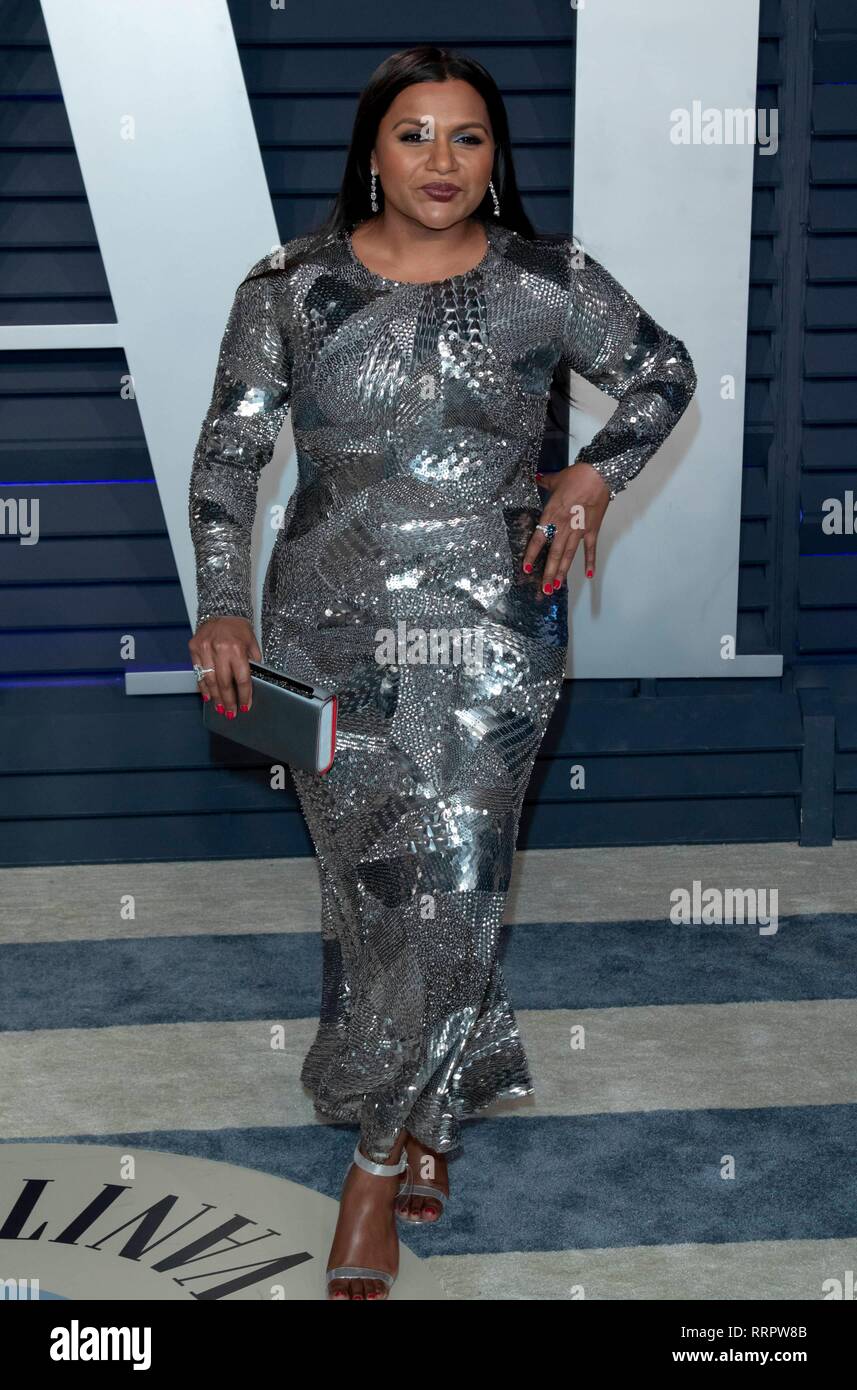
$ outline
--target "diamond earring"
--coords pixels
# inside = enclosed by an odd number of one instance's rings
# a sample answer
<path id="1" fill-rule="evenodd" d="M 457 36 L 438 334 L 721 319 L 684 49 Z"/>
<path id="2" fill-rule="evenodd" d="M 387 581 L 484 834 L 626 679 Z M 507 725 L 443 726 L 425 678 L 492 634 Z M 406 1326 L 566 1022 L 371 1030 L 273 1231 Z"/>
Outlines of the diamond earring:
<path id="1" fill-rule="evenodd" d="M 377 213 L 379 209 L 378 204 L 376 191 L 377 187 L 377 179 L 375 171 L 371 169 L 370 190 L 370 204 L 373 213 Z"/>
<path id="2" fill-rule="evenodd" d="M 500 206 L 499 199 L 493 184 L 493 181 L 489 181 L 488 187 L 494 202 L 494 216 L 499 217 L 500 215 Z"/>

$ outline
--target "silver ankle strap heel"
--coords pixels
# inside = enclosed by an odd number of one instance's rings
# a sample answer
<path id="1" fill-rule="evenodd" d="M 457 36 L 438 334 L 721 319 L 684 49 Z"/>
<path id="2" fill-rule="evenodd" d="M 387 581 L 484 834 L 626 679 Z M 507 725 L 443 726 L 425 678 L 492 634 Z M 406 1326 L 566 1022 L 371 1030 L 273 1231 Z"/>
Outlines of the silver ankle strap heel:
<path id="1" fill-rule="evenodd" d="M 397 1164 L 376 1163 L 362 1154 L 358 1143 L 354 1149 L 353 1159 L 354 1163 L 365 1171 L 378 1176 L 394 1176 L 404 1172 L 408 1165 L 406 1149 L 403 1147 L 401 1158 Z"/>
<path id="2" fill-rule="evenodd" d="M 332 1281 L 343 1279 L 368 1279 L 381 1281 L 389 1291 L 396 1277 L 388 1271 L 352 1266 L 330 1268 L 325 1274 L 328 1287 Z M 364 1171 L 377 1176 L 392 1177 L 404 1172 L 409 1168 L 406 1149 L 403 1147 L 401 1158 L 397 1164 L 377 1163 L 365 1157 L 360 1150 L 358 1141 L 353 1154 L 353 1162 Z"/>

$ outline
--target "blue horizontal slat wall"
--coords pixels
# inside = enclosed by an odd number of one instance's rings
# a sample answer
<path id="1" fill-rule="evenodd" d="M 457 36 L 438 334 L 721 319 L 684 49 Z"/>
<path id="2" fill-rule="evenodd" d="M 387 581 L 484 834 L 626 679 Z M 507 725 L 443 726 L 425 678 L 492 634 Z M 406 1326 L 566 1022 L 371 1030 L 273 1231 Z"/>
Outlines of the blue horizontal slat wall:
<path id="1" fill-rule="evenodd" d="M 0 0 L 0 50 L 4 59 L 0 73 L 0 248 L 3 252 L 0 279 L 0 310 L 4 324 L 116 322 L 108 285 L 38 0 Z M 74 373 L 74 361 L 65 357 L 54 364 L 57 374 Z M 16 364 L 26 372 L 26 358 L 3 368 L 13 376 Z M 6 424 L 0 443 L 15 437 L 11 426 Z"/>
<path id="2" fill-rule="evenodd" d="M 803 359 L 803 414 L 804 440 L 800 485 L 800 549 L 797 647 L 802 655 L 854 658 L 857 653 L 857 537 L 851 533 L 826 534 L 822 526 L 824 500 L 857 495 L 857 6 L 840 0 L 818 0 L 814 56 L 806 280 L 806 329 Z"/>
<path id="3" fill-rule="evenodd" d="M 203 731 L 194 698 L 128 699 L 123 692 L 119 636 L 135 634 L 138 666 L 186 665 L 189 628 L 136 408 L 117 394 L 126 365 L 121 351 L 5 353 L 0 360 L 0 494 L 40 497 L 43 540 L 29 550 L 0 537 L 0 862 L 7 864 L 308 854 L 312 850 L 292 790 L 271 791 L 266 766 Z M 522 818 L 521 844 L 532 846 L 798 838 L 806 798 L 805 727 L 797 685 L 825 683 L 794 634 L 784 647 L 781 551 L 798 545 L 798 520 L 783 513 L 776 398 L 788 308 L 783 290 L 783 193 L 796 169 L 781 153 L 755 163 L 739 612 L 740 650 L 783 650 L 802 672 L 771 681 L 575 682 L 566 688 L 537 764 Z M 575 15 L 571 7 L 518 0 L 408 8 L 379 0 L 352 7 L 339 0 L 281 10 L 233 0 L 231 14 L 280 233 L 286 241 L 322 219 L 338 184 L 356 98 L 369 73 L 389 52 L 418 41 L 441 41 L 478 57 L 497 77 L 509 107 L 520 181 L 530 216 L 544 232 L 570 229 Z M 37 0 L 0 0 L 0 44 L 7 62 L 0 97 L 0 309 L 6 323 L 110 322 L 115 317 Z M 759 106 L 777 105 L 798 43 L 789 0 L 763 0 L 759 55 Z M 855 313 L 844 319 L 832 358 L 820 335 L 805 359 L 820 380 L 847 388 Z M 800 611 L 829 607 L 827 578 L 809 583 L 801 569 Z M 855 223 L 834 197 L 827 203 L 828 233 L 846 243 Z M 857 786 L 857 736 L 840 776 Z M 584 763 L 586 791 L 570 792 L 571 768 Z M 847 554 L 828 554 L 825 577 L 848 565 Z M 838 700 L 849 714 L 845 663 L 840 665 Z M 548 436 L 544 456 L 563 445 Z"/>
<path id="4" fill-rule="evenodd" d="M 770 559 L 773 542 L 773 510 L 770 481 L 773 422 L 772 392 L 781 301 L 777 248 L 779 232 L 777 194 L 782 176 L 781 155 L 761 155 L 757 149 L 754 165 L 744 436 L 744 462 L 738 607 L 738 651 L 757 653 L 777 650 L 774 639 L 774 592 Z M 785 61 L 779 0 L 762 0 L 757 77 L 757 110 L 777 108 Z"/>
<path id="5" fill-rule="evenodd" d="M 857 650 L 857 534 L 826 534 L 822 528 L 823 504 L 828 498 L 857 498 L 857 7 L 852 0 L 816 0 L 816 30 L 814 34 L 810 172 L 806 280 L 806 329 L 803 359 L 803 443 L 800 479 L 799 577 L 796 646 L 804 659 L 825 659 L 839 675 L 843 666 L 851 675 Z M 842 838 L 857 838 L 857 691 L 850 680 L 840 680 L 836 702 L 836 764 L 835 831 Z"/>

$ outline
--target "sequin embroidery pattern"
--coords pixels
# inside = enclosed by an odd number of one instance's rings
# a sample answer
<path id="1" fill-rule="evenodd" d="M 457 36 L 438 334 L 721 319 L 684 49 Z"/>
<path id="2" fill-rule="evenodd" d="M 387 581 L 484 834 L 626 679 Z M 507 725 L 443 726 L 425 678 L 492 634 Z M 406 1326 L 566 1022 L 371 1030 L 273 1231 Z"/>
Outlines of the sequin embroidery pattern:
<path id="1" fill-rule="evenodd" d="M 542 561 L 526 576 L 521 560 L 543 506 L 534 480 L 552 375 L 560 358 L 619 402 L 611 418 L 577 457 L 594 465 L 617 496 L 653 455 L 685 411 L 697 381 L 685 344 L 655 322 L 602 266 L 570 240 L 533 242 L 497 224 L 486 224 L 487 253 L 475 269 L 443 281 L 418 284 L 389 280 L 364 266 L 344 232 L 319 247 L 308 236 L 282 248 L 296 263 L 279 272 L 267 255 L 252 267 L 236 292 L 219 355 L 213 393 L 193 459 L 189 503 L 199 594 L 197 619 L 233 613 L 252 619 L 250 547 L 258 478 L 291 411 L 299 474 L 265 577 L 260 639 L 265 661 L 339 693 L 337 750 L 328 774 L 292 773 L 316 852 L 322 899 L 323 981 L 318 1031 L 301 1070 L 319 1115 L 359 1124 L 367 1153 L 381 1162 L 402 1126 L 438 1152 L 459 1146 L 461 1120 L 499 1097 L 529 1094 L 534 1085 L 498 957 L 498 945 L 524 794 L 564 677 L 567 636 L 566 586 L 548 596 L 541 591 Z M 461 658 L 425 654 L 418 633 L 459 633 Z M 395 633 L 394 659 L 379 660 L 379 632 Z"/>

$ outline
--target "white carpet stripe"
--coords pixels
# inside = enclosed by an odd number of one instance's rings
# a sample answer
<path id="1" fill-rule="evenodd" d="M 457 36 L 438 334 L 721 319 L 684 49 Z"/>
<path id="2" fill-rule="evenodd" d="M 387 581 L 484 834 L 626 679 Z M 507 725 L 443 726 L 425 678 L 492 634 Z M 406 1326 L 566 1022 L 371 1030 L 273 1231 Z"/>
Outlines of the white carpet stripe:
<path id="1" fill-rule="evenodd" d="M 679 1109 L 857 1103 L 857 1000 L 816 1001 L 521 1012 L 517 1015 L 538 1088 L 535 1097 L 496 1103 L 479 1114 L 520 1117 Z M 0 1106 L 4 1137 L 34 1138 L 51 1135 L 163 1129 L 299 1125 L 315 1122 L 312 1106 L 299 1081 L 301 1063 L 315 1033 L 315 1019 L 298 1019 L 283 1023 L 284 1050 L 271 1050 L 271 1021 L 250 1021 L 0 1033 Z M 571 1027 L 584 1027 L 586 1048 L 572 1052 L 569 1042 Z"/>
<path id="2" fill-rule="evenodd" d="M 857 1239 L 833 1239 L 709 1244 L 656 1245 L 618 1248 L 429 1257 L 427 1261 L 449 1298 L 471 1300 L 568 1300 L 581 1286 L 586 1300 L 820 1300 L 828 1296 L 822 1289 L 828 1279 L 845 1282 L 847 1270 L 857 1273 Z M 712 1347 L 712 1342 L 682 1340 L 677 1335 L 674 1350 Z M 786 1321 L 781 1316 L 758 1319 L 767 1324 Z M 747 1347 L 764 1348 L 764 1341 L 748 1342 Z M 787 1321 L 799 1325 L 799 1317 Z"/>
<path id="3" fill-rule="evenodd" d="M 314 858 L 112 865 L 51 866 L 0 870 L 0 943 L 234 933 L 318 931 L 320 912 L 317 867 Z M 705 887 L 778 888 L 780 916 L 834 912 L 854 913 L 857 902 L 857 857 L 850 842 L 843 841 L 818 849 L 789 844 L 675 846 L 534 850 L 518 853 L 507 906 L 506 921 L 583 922 L 666 919 L 672 890 L 700 879 Z M 120 918 L 121 899 L 130 893 L 135 898 L 136 916 L 131 922 Z"/>

